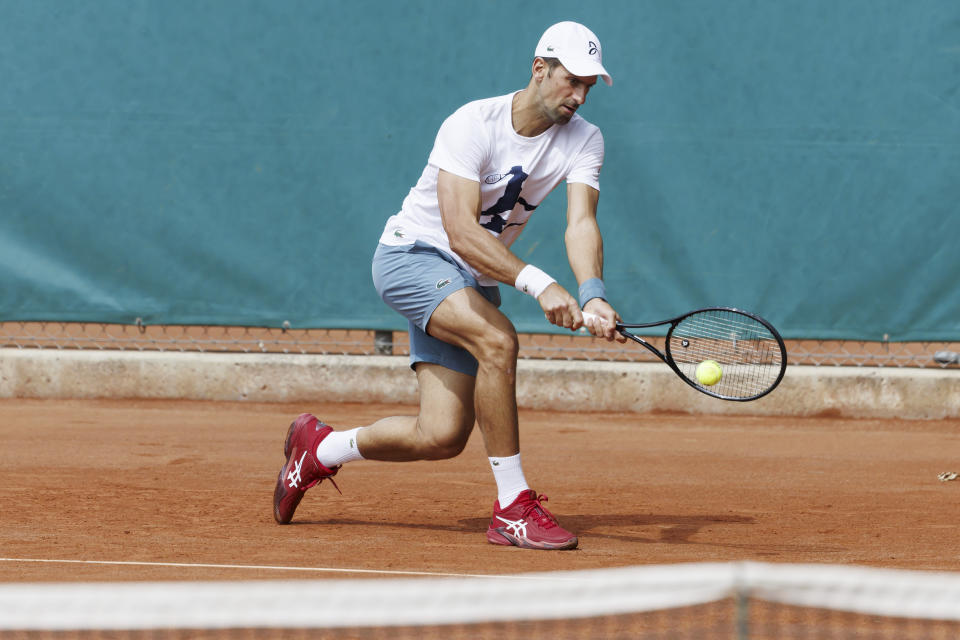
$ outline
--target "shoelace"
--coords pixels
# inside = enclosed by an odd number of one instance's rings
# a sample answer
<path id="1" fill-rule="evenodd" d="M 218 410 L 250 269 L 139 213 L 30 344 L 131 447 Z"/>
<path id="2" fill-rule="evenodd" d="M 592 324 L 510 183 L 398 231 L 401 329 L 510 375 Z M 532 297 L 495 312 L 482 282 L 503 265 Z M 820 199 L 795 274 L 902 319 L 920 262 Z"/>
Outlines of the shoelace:
<path id="1" fill-rule="evenodd" d="M 332 476 L 326 476 L 328 477 L 321 478 L 320 483 L 324 480 L 329 480 L 331 483 L 337 490 L 342 496 L 342 492 L 335 481 Z M 340 466 L 339 465 L 333 470 L 339 470 Z"/>
<path id="2" fill-rule="evenodd" d="M 342 465 L 338 465 L 329 470 L 333 472 L 333 474 L 326 476 L 321 476 L 318 480 L 311 484 L 305 488 L 310 488 L 317 485 L 322 483 L 325 480 L 329 480 L 330 482 L 342 496 L 342 490 L 340 490 L 336 482 L 332 476 L 338 472 Z M 318 467 L 320 462 L 317 462 Z"/>
<path id="3" fill-rule="evenodd" d="M 559 526 L 558 522 L 551 512 L 540 503 L 549 501 L 547 495 L 538 495 L 525 506 L 523 512 L 523 518 L 533 517 L 537 524 L 544 528 L 551 528 Z"/>

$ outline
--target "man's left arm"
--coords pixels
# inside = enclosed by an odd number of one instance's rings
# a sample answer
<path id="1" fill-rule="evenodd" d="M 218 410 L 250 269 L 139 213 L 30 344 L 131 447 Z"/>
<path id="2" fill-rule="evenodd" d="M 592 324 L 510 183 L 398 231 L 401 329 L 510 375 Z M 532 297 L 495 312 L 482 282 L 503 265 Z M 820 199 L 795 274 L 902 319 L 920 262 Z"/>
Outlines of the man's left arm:
<path id="1" fill-rule="evenodd" d="M 583 294 L 580 301 L 583 309 L 601 317 L 605 321 L 601 324 L 585 322 L 592 334 L 625 342 L 625 339 L 616 332 L 614 327 L 620 316 L 603 296 L 601 291 L 603 272 L 603 241 L 597 221 L 597 210 L 599 198 L 599 191 L 590 185 L 575 182 L 567 184 L 567 227 L 564 236 L 569 263 Z"/>

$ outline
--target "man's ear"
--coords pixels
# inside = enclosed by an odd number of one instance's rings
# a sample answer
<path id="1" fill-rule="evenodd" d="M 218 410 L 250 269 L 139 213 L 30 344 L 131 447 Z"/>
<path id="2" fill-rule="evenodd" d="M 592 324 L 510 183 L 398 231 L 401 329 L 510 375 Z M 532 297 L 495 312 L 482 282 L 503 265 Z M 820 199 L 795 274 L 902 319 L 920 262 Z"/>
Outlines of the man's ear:
<path id="1" fill-rule="evenodd" d="M 547 74 L 548 67 L 545 61 L 539 57 L 535 57 L 533 61 L 531 71 L 533 79 L 539 84 Z"/>

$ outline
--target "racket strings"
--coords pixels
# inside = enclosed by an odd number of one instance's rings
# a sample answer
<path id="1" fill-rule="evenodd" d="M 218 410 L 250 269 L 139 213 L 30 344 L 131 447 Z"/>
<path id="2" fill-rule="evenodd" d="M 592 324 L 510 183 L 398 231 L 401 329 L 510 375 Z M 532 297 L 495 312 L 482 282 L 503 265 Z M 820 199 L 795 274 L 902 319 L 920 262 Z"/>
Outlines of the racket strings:
<path id="1" fill-rule="evenodd" d="M 784 361 L 781 343 L 763 323 L 749 316 L 731 310 L 709 310 L 686 317 L 671 332 L 668 348 L 675 363 L 683 375 L 698 386 L 718 395 L 734 398 L 750 398 L 764 393 L 779 380 Z M 723 372 L 721 380 L 710 387 L 697 382 L 696 367 L 705 360 L 714 360 L 720 364 Z"/>

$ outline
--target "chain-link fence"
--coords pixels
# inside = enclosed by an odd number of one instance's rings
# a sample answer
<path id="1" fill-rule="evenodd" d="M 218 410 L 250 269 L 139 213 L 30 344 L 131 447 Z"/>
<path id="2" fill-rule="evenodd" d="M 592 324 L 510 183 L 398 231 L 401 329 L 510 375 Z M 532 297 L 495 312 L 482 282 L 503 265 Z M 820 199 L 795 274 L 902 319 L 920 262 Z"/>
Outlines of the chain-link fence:
<path id="1" fill-rule="evenodd" d="M 386 354 L 403 355 L 408 353 L 407 332 L 320 329 L 270 328 L 230 326 L 127 325 L 91 323 L 40 322 L 0 322 L 0 348 L 152 351 L 364 355 Z M 934 361 L 935 352 L 960 352 L 960 343 L 886 342 L 821 340 L 787 340 L 788 363 L 817 366 L 944 367 L 951 365 Z M 520 357 L 526 359 L 613 361 L 649 361 L 655 359 L 649 352 L 634 345 L 622 345 L 585 335 L 522 334 Z M 663 337 L 650 337 L 651 342 L 662 348 Z"/>

